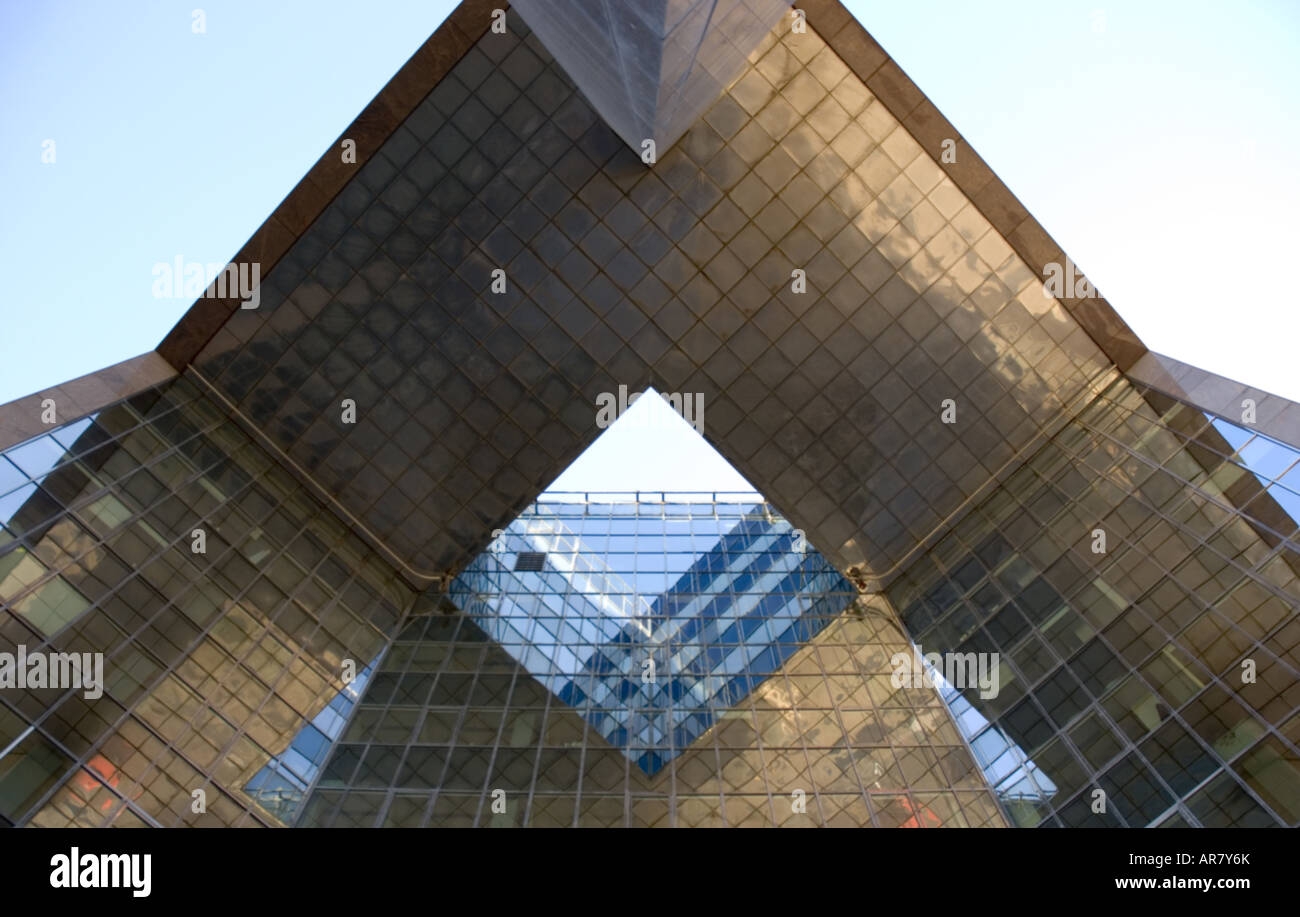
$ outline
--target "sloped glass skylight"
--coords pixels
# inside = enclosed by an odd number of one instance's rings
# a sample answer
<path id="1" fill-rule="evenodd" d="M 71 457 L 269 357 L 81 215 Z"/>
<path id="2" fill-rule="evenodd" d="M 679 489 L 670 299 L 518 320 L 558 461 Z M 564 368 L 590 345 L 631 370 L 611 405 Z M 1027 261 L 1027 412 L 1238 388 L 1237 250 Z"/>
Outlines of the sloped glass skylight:
<path id="1" fill-rule="evenodd" d="M 634 486 L 629 493 L 566 493 L 554 488 L 541 495 L 451 584 L 451 599 L 564 703 L 581 712 L 593 730 L 618 747 L 647 774 L 653 774 L 707 731 L 721 714 L 745 698 L 852 601 L 856 590 L 680 418 L 694 442 L 658 433 L 657 449 L 643 450 L 637 460 L 643 469 L 665 466 L 664 448 L 703 454 L 702 463 L 724 466 L 741 493 L 648 493 Z M 617 435 L 623 416 L 578 460 L 607 461 L 601 443 Z M 542 555 L 540 569 L 520 568 L 520 555 Z"/>

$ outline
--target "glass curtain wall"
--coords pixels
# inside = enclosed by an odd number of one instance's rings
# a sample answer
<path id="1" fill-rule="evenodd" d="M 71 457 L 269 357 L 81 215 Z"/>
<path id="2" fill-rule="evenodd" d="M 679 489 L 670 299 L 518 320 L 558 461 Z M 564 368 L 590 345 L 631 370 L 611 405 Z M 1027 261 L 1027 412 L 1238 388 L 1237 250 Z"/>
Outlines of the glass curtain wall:
<path id="1" fill-rule="evenodd" d="M 1297 530 L 1300 450 L 1120 377 L 895 583 L 888 593 L 923 651 L 999 653 L 1002 689 L 993 699 L 960 691 L 959 719 L 1008 816 L 1018 825 L 1295 826 L 1300 819 L 1300 587 Z"/>
<path id="2" fill-rule="evenodd" d="M 180 378 L 9 449 L 0 458 L 0 653 L 103 653 L 103 696 L 76 690 L 8 687 L 0 691 L 0 814 L 6 823 L 45 826 L 152 825 L 280 825 L 292 820 L 346 708 L 345 662 L 361 673 L 382 652 L 414 597 L 382 559 L 371 552 L 189 379 Z"/>
<path id="3" fill-rule="evenodd" d="M 469 826 L 546 825 L 610 826 L 785 825 L 908 826 L 1001 824 L 1003 818 L 935 689 L 892 686 L 890 658 L 909 646 L 888 603 L 863 598 L 770 506 L 760 501 L 633 496 L 622 498 L 557 496 L 534 503 L 452 586 L 450 599 L 426 596 L 361 698 L 355 717 L 317 784 L 302 823 L 313 825 Z"/>

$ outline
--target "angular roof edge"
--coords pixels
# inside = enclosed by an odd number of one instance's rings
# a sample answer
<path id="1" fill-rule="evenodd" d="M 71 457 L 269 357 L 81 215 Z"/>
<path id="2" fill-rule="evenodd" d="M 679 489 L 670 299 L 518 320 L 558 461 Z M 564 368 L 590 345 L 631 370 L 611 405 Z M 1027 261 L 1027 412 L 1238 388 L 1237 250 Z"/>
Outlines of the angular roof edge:
<path id="1" fill-rule="evenodd" d="M 1066 264 L 1066 254 L 937 108 L 838 0 L 801 0 L 808 21 L 885 107 L 912 135 L 1041 280 L 1047 264 Z M 1057 297 L 1059 302 L 1121 371 L 1127 371 L 1148 349 L 1103 297 Z M 942 143 L 949 138 L 956 142 L 956 162 L 941 162 Z"/>
<path id="2" fill-rule="evenodd" d="M 1300 450 L 1300 405 L 1285 398 L 1190 365 L 1150 350 L 1126 374 L 1130 379 L 1241 426 L 1249 427 Z M 1252 400 L 1255 406 L 1255 421 L 1249 422 L 1242 420 L 1244 398 Z"/>
<path id="3" fill-rule="evenodd" d="M 86 416 L 176 376 L 178 371 L 154 350 L 30 395 L 0 405 L 0 450 L 4 450 L 66 423 Z M 48 425 L 42 421 L 42 403 L 47 399 L 53 400 L 56 413 L 54 423 Z"/>
<path id="4" fill-rule="evenodd" d="M 506 5 L 489 0 L 463 0 L 336 140 L 237 253 L 230 263 L 258 263 L 263 278 L 419 104 L 490 26 L 492 10 Z M 199 298 L 157 347 L 157 352 L 178 370 L 183 370 L 240 306 L 239 298 Z M 342 162 L 340 143 L 344 138 L 356 141 L 356 164 Z"/>
<path id="5" fill-rule="evenodd" d="M 1040 279 L 1048 264 L 1066 264 L 1066 254 L 950 123 L 838 0 L 801 0 L 809 24 L 910 133 Z M 463 0 L 343 133 L 236 254 L 231 263 L 259 263 L 264 278 L 339 192 L 489 27 L 493 10 L 507 6 L 499 0 Z M 1058 301 L 1116 366 L 1127 372 L 1148 350 L 1103 297 L 1058 297 Z M 234 298 L 199 298 L 158 346 L 157 352 L 179 371 L 189 364 L 241 304 Z M 344 138 L 356 140 L 356 164 L 343 164 L 338 143 Z M 946 139 L 957 142 L 956 162 L 943 163 L 939 154 Z"/>

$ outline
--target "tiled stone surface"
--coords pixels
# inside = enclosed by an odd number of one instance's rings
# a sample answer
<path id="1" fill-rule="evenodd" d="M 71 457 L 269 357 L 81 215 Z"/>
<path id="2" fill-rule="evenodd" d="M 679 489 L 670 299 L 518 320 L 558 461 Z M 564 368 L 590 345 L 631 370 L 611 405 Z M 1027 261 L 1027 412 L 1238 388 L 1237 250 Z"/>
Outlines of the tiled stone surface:
<path id="1" fill-rule="evenodd" d="M 494 7 L 491 0 L 463 0 L 452 13 L 339 138 L 234 257 L 232 264 L 257 263 L 263 277 L 275 266 L 299 236 L 355 174 L 417 104 L 487 28 Z M 241 305 L 237 298 L 207 298 L 198 300 L 159 345 L 158 352 L 179 371 L 185 367 Z M 342 161 L 341 144 L 345 138 L 355 142 L 355 163 Z"/>
<path id="2" fill-rule="evenodd" d="M 809 20 L 826 38 L 829 44 L 933 158 L 1040 278 L 1046 265 L 1052 262 L 1065 264 L 1065 254 L 946 119 L 837 0 L 812 0 L 803 4 Z M 1123 371 L 1147 352 L 1145 346 L 1102 296 L 1085 299 L 1061 299 L 1064 308 Z M 939 160 L 945 139 L 955 141 L 956 158 L 952 163 Z"/>
<path id="3" fill-rule="evenodd" d="M 838 566 L 884 576 L 1022 450 L 1110 362 L 973 203 L 813 30 L 797 36 L 781 26 L 753 54 L 749 71 L 650 169 L 605 125 L 517 18 L 508 35 L 485 34 L 313 224 L 264 283 L 262 308 L 233 315 L 195 363 L 256 424 L 395 553 L 429 575 L 460 566 L 596 437 L 595 396 L 623 385 L 705 394 L 705 436 Z M 957 424 L 936 422 L 946 398 L 957 403 Z M 491 270 L 506 270 L 508 292 L 491 294 Z M 340 422 L 345 397 L 357 402 L 357 424 Z M 806 271 L 807 293 L 790 289 L 794 269 Z"/>

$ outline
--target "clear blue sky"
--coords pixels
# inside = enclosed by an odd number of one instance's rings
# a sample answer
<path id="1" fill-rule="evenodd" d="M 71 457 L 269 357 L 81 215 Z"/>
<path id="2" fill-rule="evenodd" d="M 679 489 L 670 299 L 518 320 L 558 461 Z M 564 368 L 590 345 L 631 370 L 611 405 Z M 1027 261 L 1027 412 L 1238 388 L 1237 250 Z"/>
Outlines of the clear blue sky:
<path id="1" fill-rule="evenodd" d="M 1078 2 L 1074 0 L 911 0 L 847 5 L 962 132 L 1154 350 L 1300 401 L 1300 377 L 1294 358 L 1300 300 L 1291 268 L 1300 257 L 1300 188 L 1295 171 L 1300 139 L 1300 2 Z M 0 201 L 0 264 L 6 284 L 0 345 L 0 403 L 149 350 L 158 343 L 190 303 L 151 297 L 152 267 L 158 261 L 225 262 L 451 9 L 449 0 L 373 0 L 367 3 L 244 0 L 0 3 Z M 203 4 L 207 34 L 191 33 L 191 9 Z M 56 141 L 56 163 L 40 162 L 45 139 Z"/>

